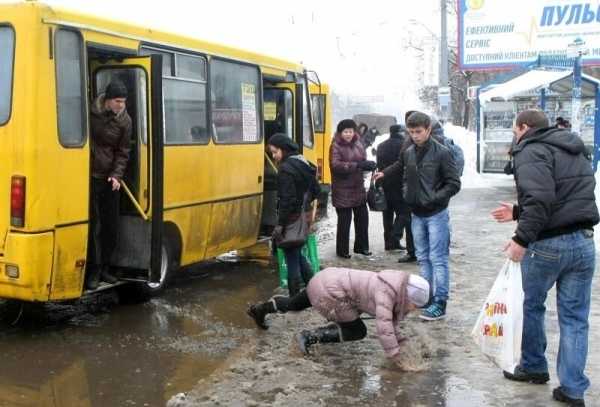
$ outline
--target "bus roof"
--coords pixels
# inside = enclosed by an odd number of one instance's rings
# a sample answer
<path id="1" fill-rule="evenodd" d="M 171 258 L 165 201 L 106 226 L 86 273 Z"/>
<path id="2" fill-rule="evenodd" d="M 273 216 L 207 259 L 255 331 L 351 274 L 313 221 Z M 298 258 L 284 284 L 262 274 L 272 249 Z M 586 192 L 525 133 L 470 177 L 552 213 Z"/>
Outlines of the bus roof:
<path id="1" fill-rule="evenodd" d="M 300 64 L 226 45 L 196 39 L 184 36 L 138 26 L 120 21 L 98 17 L 56 7 L 35 1 L 18 2 L 21 7 L 37 7 L 44 23 L 53 24 L 76 28 L 85 31 L 93 31 L 117 37 L 137 40 L 147 43 L 203 53 L 215 56 L 245 61 L 264 67 L 299 73 L 303 73 L 304 67 Z"/>

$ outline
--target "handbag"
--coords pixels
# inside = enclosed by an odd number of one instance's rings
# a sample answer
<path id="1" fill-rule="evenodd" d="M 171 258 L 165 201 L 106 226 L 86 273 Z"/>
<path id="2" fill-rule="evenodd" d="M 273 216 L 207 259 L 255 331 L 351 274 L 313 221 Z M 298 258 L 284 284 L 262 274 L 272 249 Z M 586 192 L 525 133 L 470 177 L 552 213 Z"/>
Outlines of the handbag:
<path id="1" fill-rule="evenodd" d="M 378 188 L 375 184 L 373 177 L 372 176 L 368 192 L 367 193 L 367 202 L 370 210 L 377 212 L 385 211 L 387 208 L 387 203 L 384 192 L 383 187 L 379 186 Z"/>
<path id="2" fill-rule="evenodd" d="M 307 239 L 311 227 L 312 211 L 307 211 L 310 192 L 308 190 L 304 195 L 304 196 L 300 214 L 284 227 L 282 237 L 276 243 L 278 247 L 285 248 L 299 247 L 304 245 Z"/>

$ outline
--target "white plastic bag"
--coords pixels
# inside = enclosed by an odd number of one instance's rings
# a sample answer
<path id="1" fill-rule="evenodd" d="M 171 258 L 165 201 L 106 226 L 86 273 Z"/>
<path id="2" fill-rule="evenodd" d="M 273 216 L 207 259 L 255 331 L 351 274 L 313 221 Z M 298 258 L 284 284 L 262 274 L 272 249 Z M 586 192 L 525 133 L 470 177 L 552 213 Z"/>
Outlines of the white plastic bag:
<path id="1" fill-rule="evenodd" d="M 484 354 L 495 364 L 503 370 L 513 373 L 520 360 L 523 318 L 523 303 L 524 295 L 522 287 L 521 268 L 519 263 L 507 260 L 492 287 L 484 304 L 471 334 L 476 343 Z"/>

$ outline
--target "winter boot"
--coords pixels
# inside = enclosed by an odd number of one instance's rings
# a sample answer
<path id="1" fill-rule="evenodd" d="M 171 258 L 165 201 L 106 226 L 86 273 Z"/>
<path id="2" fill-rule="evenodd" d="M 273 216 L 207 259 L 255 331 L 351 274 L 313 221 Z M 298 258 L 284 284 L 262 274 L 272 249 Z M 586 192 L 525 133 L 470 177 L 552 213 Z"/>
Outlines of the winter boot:
<path id="1" fill-rule="evenodd" d="M 100 280 L 100 269 L 97 267 L 91 267 L 87 270 L 86 271 L 85 286 L 87 290 L 94 290 L 98 288 Z"/>
<path id="2" fill-rule="evenodd" d="M 312 331 L 306 330 L 301 331 L 298 335 L 297 338 L 300 349 L 304 355 L 309 354 L 309 347 L 317 343 L 336 343 L 342 341 L 339 328 L 337 324 L 331 324 L 327 326 L 318 328 Z"/>
<path id="3" fill-rule="evenodd" d="M 273 299 L 267 302 L 253 305 L 248 308 L 247 313 L 255 322 L 259 328 L 266 330 L 269 328 L 265 321 L 265 318 L 267 314 L 276 312 L 276 307 Z"/>
<path id="4" fill-rule="evenodd" d="M 106 266 L 102 268 L 101 276 L 101 280 L 110 284 L 114 284 L 120 280 L 110 272 L 110 267 Z"/>

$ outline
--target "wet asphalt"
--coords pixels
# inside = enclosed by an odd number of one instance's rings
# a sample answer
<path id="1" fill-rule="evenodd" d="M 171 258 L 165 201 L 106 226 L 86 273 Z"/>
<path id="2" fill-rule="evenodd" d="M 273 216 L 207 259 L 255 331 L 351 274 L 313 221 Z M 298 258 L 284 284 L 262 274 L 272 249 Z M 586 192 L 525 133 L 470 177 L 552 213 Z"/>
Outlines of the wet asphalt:
<path id="1" fill-rule="evenodd" d="M 554 365 L 557 347 L 558 331 L 553 293 L 549 295 L 547 318 L 551 383 L 545 386 L 517 384 L 504 380 L 497 368 L 479 354 L 469 335 L 481 305 L 504 259 L 501 252 L 504 242 L 511 236 L 513 225 L 490 222 L 489 212 L 500 201 L 514 199 L 514 188 L 504 185 L 495 188 L 464 190 L 452 201 L 451 296 L 446 320 L 429 325 L 411 316 L 403 328 L 409 339 L 406 354 L 416 371 L 401 371 L 386 361 L 376 337 L 373 321 L 366 321 L 370 333 L 365 341 L 318 347 L 311 358 L 302 357 L 295 348 L 294 334 L 303 327 L 314 327 L 324 324 L 322 318 L 314 312 L 272 316 L 270 331 L 258 331 L 244 312 L 247 304 L 268 298 L 277 287 L 277 278 L 270 266 L 228 258 L 185 269 L 163 295 L 143 304 L 120 304 L 116 292 L 107 291 L 72 304 L 49 304 L 25 308 L 15 325 L 3 325 L 0 330 L 0 406 L 44 406 L 59 407 L 82 406 L 189 406 L 236 405 L 268 406 L 371 405 L 468 407 L 489 406 L 562 406 L 551 400 L 550 391 L 557 383 Z M 398 266 L 395 260 L 400 253 L 384 253 L 380 214 L 371 214 L 370 240 L 373 257 L 355 256 L 343 265 L 373 270 L 399 267 L 417 273 L 416 265 Z M 592 382 L 585 399 L 590 406 L 600 405 L 600 330 L 596 329 L 600 319 L 594 297 L 591 316 L 590 353 L 587 372 Z M 341 265 L 334 255 L 335 214 L 322 221 L 319 236 L 322 266 Z M 600 287 L 595 278 L 594 293 Z"/>
<path id="2" fill-rule="evenodd" d="M 200 377 L 209 376 L 224 366 L 237 349 L 243 348 L 254 327 L 243 311 L 247 304 L 271 293 L 277 284 L 268 268 L 253 262 L 236 263 L 213 261 L 188 269 L 160 297 L 143 304 L 119 304 L 117 293 L 108 291 L 72 304 L 50 304 L 26 307 L 15 326 L 5 324 L 0 333 L 0 406 L 96 407 L 113 406 L 163 406 L 174 394 L 191 389 Z"/>

